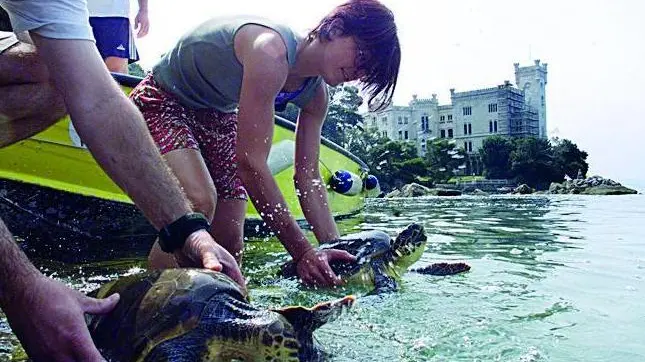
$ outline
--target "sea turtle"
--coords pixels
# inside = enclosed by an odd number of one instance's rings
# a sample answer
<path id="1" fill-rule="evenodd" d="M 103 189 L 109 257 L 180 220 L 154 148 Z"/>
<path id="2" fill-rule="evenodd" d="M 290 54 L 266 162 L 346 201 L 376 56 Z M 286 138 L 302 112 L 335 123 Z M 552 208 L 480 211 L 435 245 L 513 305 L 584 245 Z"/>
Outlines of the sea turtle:
<path id="1" fill-rule="evenodd" d="M 111 313 L 104 315 L 88 316 L 88 326 L 94 342 L 104 356 L 110 361 L 180 362 L 199 361 L 319 361 L 324 355 L 319 345 L 313 338 L 313 331 L 327 322 L 338 317 L 343 309 L 353 304 L 355 298 L 351 295 L 332 302 L 322 303 L 310 308 L 296 306 L 279 309 L 266 310 L 252 306 L 237 284 L 224 274 L 203 269 L 168 269 L 146 272 L 121 278 L 106 285 L 91 295 L 102 298 L 116 292 L 120 293 L 122 299 Z"/>
<path id="2" fill-rule="evenodd" d="M 330 262 L 333 271 L 350 284 L 359 284 L 374 288 L 371 294 L 376 294 L 396 290 L 397 286 L 396 279 L 408 270 L 410 266 L 419 260 L 424 251 L 427 240 L 423 226 L 415 223 L 408 225 L 393 241 L 387 233 L 377 230 L 364 231 L 346 235 L 335 241 L 323 244 L 318 248 L 323 249 L 331 248 L 345 250 L 357 257 L 356 262 Z M 419 273 L 431 275 L 448 275 L 460 273 L 470 270 L 470 266 L 464 263 L 450 263 L 442 262 L 411 270 Z M 296 267 L 292 260 L 282 265 L 279 275 L 288 278 L 296 276 Z"/>

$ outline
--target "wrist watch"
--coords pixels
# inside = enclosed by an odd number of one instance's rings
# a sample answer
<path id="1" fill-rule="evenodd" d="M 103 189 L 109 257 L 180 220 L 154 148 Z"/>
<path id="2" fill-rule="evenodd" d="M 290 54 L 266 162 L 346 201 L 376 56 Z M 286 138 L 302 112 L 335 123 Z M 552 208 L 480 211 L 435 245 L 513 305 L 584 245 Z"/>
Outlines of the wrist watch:
<path id="1" fill-rule="evenodd" d="M 204 215 L 200 213 L 189 213 L 162 228 L 159 233 L 159 244 L 162 250 L 167 253 L 171 253 L 183 247 L 188 236 L 194 232 L 203 229 L 207 230 L 210 228 L 210 224 Z"/>

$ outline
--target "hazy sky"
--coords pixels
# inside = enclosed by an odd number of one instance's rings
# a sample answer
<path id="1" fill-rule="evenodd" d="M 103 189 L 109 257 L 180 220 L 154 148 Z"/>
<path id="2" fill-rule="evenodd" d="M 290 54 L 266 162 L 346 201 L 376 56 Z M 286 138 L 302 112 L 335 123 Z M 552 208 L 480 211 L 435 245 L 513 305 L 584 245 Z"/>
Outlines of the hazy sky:
<path id="1" fill-rule="evenodd" d="M 642 140 L 645 133 L 645 119 L 640 107 L 645 106 L 645 72 L 642 68 L 645 60 L 645 0 L 548 0 L 539 2 L 519 0 L 446 0 L 442 1 L 414 0 L 383 0 L 395 13 L 402 49 L 402 61 L 398 85 L 394 100 L 396 105 L 407 105 L 413 93 L 425 98 L 436 92 L 442 105 L 450 102 L 450 87 L 462 91 L 495 86 L 509 80 L 514 83 L 513 63 L 533 64 L 533 58 L 548 63 L 548 81 L 546 91 L 548 135 L 570 139 L 589 154 L 590 172 L 627 183 L 631 180 L 645 180 L 645 164 Z M 257 14 L 281 21 L 304 33 L 332 8 L 343 2 L 336 0 L 299 1 L 293 0 L 244 0 L 230 1 L 185 0 L 181 1 L 150 1 L 151 30 L 148 36 L 137 41 L 143 65 L 146 69 L 187 30 L 212 16 L 239 14 Z"/>

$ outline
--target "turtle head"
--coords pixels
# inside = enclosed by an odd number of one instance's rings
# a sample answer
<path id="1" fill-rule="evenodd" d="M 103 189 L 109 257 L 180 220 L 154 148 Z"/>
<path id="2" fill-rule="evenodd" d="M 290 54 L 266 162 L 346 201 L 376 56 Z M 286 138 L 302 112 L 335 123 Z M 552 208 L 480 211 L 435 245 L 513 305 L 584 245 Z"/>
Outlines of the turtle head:
<path id="1" fill-rule="evenodd" d="M 407 226 L 396 238 L 391 244 L 390 253 L 391 262 L 399 274 L 404 272 L 413 264 L 419 260 L 424 251 L 427 240 L 423 226 L 414 223 Z"/>
<path id="2" fill-rule="evenodd" d="M 279 313 L 293 326 L 299 346 L 298 359 L 301 361 L 319 361 L 324 359 L 324 353 L 321 347 L 313 337 L 313 332 L 321 326 L 338 318 L 343 312 L 354 304 L 356 298 L 352 295 L 337 300 L 321 303 L 309 308 L 298 306 L 289 307 L 272 310 Z"/>

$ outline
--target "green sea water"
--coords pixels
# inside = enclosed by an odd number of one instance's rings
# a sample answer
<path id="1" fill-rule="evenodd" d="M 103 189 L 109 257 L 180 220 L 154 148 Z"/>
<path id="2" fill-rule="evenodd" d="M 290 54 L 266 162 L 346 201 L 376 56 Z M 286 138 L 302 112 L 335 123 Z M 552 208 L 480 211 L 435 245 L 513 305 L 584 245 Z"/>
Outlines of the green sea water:
<path id="1" fill-rule="evenodd" d="M 306 289 L 295 282 L 274 279 L 275 271 L 287 256 L 280 244 L 273 238 L 247 240 L 243 269 L 248 279 L 254 305 L 270 307 L 294 304 L 311 304 L 350 293 L 358 294 L 357 305 L 336 321 L 324 326 L 315 334 L 330 355 L 330 361 L 645 361 L 645 194 L 624 196 L 511 196 L 393 199 L 371 200 L 360 215 L 339 222 L 343 233 L 380 228 L 393 236 L 412 221 L 424 225 L 429 239 L 426 251 L 416 266 L 442 261 L 465 261 L 471 265 L 471 271 L 461 275 L 438 277 L 409 273 L 404 275 L 398 292 L 379 296 L 365 296 L 366 291 L 349 289 L 327 290 Z M 88 291 L 107 281 L 146 268 L 142 255 L 135 255 L 133 259 L 109 261 L 87 265 L 71 265 L 49 260 L 34 261 L 45 274 L 58 278 L 83 291 Z M 18 342 L 3 318 L 0 322 L 0 360 L 7 360 Z"/>

